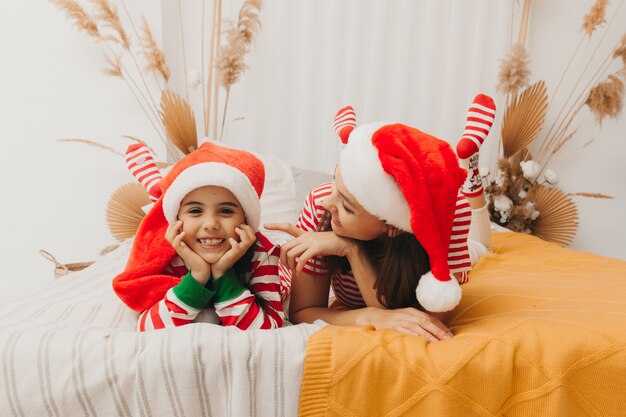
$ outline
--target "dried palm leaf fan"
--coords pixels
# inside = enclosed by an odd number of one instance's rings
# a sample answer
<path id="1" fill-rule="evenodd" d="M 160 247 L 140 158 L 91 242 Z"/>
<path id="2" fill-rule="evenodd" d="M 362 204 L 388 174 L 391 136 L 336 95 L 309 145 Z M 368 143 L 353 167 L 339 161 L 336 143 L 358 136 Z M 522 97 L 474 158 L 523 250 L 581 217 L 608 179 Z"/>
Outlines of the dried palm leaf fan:
<path id="1" fill-rule="evenodd" d="M 577 207 L 567 194 L 555 188 L 551 187 L 539 185 L 531 188 L 528 196 L 528 200 L 534 202 L 536 208 L 540 214 L 532 226 L 535 235 L 547 241 L 559 244 L 564 247 L 569 246 L 573 240 L 578 228 L 579 220 Z"/>
<path id="2" fill-rule="evenodd" d="M 162 90 L 160 106 L 161 108 L 160 114 L 168 136 L 173 144 L 185 155 L 197 150 L 198 144 L 195 117 L 188 103 L 176 93 L 169 90 Z"/>
<path id="3" fill-rule="evenodd" d="M 145 213 L 142 208 L 150 203 L 148 193 L 142 185 L 137 183 L 130 183 L 121 186 L 113 193 L 107 205 L 106 214 L 106 219 L 111 232 L 116 239 L 120 241 L 124 240 L 135 235 L 140 223 L 145 215 Z"/>
<path id="4" fill-rule="evenodd" d="M 520 96 L 511 103 L 507 109 L 503 118 L 502 132 L 501 132 L 504 156 L 505 158 L 509 158 L 518 152 L 529 146 L 538 135 L 544 123 L 548 107 L 548 98 L 547 91 L 544 81 L 539 81 L 526 89 Z"/>

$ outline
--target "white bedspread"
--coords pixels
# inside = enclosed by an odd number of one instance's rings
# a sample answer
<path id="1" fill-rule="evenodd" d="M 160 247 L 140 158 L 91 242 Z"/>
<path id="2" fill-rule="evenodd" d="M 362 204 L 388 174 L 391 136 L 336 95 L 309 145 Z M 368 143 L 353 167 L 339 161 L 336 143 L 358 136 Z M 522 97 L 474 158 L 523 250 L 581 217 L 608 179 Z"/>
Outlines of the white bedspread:
<path id="1" fill-rule="evenodd" d="M 124 268 L 130 246 L 129 241 L 87 269 L 56 280 L 49 285 L 25 297 L 6 301 L 0 307 L 0 416 L 7 416 L 177 416 L 297 416 L 299 394 L 306 343 L 309 335 L 321 328 L 322 324 L 292 326 L 272 331 L 245 331 L 208 324 L 194 324 L 175 329 L 135 333 L 137 315 L 124 306 L 111 290 L 111 279 Z"/>

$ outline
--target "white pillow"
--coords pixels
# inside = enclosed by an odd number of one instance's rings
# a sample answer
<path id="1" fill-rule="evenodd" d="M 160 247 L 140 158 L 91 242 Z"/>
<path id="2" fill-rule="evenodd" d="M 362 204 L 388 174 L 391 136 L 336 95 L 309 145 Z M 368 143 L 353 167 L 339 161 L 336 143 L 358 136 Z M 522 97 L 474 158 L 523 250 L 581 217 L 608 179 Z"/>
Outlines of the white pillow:
<path id="1" fill-rule="evenodd" d="M 265 166 L 265 183 L 263 193 L 260 200 L 261 206 L 261 232 L 275 243 L 281 244 L 291 239 L 291 236 L 283 232 L 271 231 L 264 229 L 262 224 L 269 223 L 295 223 L 302 203 L 296 204 L 296 197 L 295 184 L 291 169 L 287 163 L 278 157 L 262 154 L 254 153 L 258 158 L 262 160 Z"/>

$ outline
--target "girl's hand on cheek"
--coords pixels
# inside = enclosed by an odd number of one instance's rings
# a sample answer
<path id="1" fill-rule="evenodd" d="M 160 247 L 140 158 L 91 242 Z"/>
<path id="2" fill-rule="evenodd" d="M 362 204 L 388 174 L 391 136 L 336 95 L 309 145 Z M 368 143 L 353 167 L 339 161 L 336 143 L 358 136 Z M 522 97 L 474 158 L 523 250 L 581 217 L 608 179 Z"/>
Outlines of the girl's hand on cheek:
<path id="1" fill-rule="evenodd" d="M 235 233 L 239 236 L 239 241 L 233 238 L 228 239 L 231 247 L 217 262 L 211 265 L 211 274 L 214 279 L 218 279 L 234 265 L 247 251 L 256 241 L 256 236 L 252 227 L 246 224 L 243 224 L 235 229 Z"/>
<path id="2" fill-rule="evenodd" d="M 167 241 L 170 243 L 177 253 L 189 267 L 192 276 L 203 286 L 207 283 L 211 273 L 211 266 L 202 259 L 199 255 L 189 248 L 184 241 L 185 233 L 182 229 L 183 222 L 179 220 L 178 221 L 168 226 L 165 236 Z"/>

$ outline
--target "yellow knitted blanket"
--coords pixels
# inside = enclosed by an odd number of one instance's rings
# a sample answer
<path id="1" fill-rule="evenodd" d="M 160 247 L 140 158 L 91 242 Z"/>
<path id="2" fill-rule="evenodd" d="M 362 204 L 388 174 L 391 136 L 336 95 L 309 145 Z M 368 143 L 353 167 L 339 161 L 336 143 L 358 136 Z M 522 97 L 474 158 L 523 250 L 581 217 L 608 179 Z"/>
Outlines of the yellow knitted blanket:
<path id="1" fill-rule="evenodd" d="M 622 416 L 626 416 L 626 262 L 557 246 L 528 235 L 513 233 L 494 233 L 493 253 L 483 257 L 470 274 L 470 282 L 463 286 L 463 299 L 448 324 L 456 335 L 452 340 L 430 343 L 422 337 L 408 335 L 389 330 L 376 331 L 371 328 L 328 326 L 311 336 L 308 343 L 300 400 L 300 416 Z"/>

